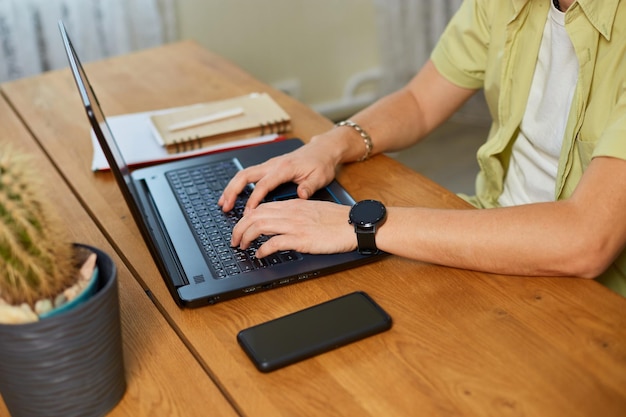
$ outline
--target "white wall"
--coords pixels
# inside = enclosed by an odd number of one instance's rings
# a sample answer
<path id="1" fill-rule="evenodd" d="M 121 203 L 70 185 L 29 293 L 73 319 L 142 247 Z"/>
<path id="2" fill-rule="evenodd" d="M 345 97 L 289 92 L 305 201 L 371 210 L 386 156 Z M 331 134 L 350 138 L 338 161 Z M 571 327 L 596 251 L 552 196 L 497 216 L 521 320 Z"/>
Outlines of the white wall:
<path id="1" fill-rule="evenodd" d="M 289 90 L 295 97 L 332 117 L 343 117 L 342 113 L 351 114 L 350 103 L 342 98 L 344 89 L 350 80 L 360 79 L 363 73 L 379 67 L 378 40 L 376 34 L 374 8 L 370 0 L 178 0 L 178 30 L 180 39 L 194 39 L 207 48 L 229 59 L 262 81 Z M 366 83 L 358 92 L 372 93 L 372 83 Z M 368 99 L 372 94 L 364 94 L 361 98 Z"/>

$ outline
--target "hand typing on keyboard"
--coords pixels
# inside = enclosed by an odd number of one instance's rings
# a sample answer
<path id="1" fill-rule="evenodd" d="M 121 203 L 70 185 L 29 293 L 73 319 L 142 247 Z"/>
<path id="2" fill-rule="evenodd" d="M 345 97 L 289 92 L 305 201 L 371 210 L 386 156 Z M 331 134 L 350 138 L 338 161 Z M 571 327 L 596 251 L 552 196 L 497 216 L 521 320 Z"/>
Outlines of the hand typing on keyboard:
<path id="1" fill-rule="evenodd" d="M 314 138 L 310 143 L 288 154 L 273 158 L 262 164 L 250 167 L 238 172 L 226 187 L 218 202 L 224 211 L 229 211 L 233 209 L 237 196 L 249 184 L 255 184 L 255 188 L 246 204 L 247 208 L 252 209 L 257 207 L 272 190 L 276 189 L 279 185 L 291 182 L 298 184 L 297 192 L 298 198 L 309 199 L 315 192 L 331 182 L 335 176 L 335 170 L 339 161 L 333 157 L 334 153 L 332 146 L 328 149 L 320 149 L 329 145 L 317 144 Z"/>
<path id="2" fill-rule="evenodd" d="M 231 243 L 232 247 L 238 247 L 243 250 L 253 246 L 253 242 L 261 236 L 271 236 L 257 248 L 256 253 L 257 258 L 263 258 L 284 250 L 293 250 L 303 253 L 336 253 L 352 251 L 356 249 L 356 240 L 354 236 L 354 227 L 347 222 L 350 207 L 330 202 L 310 200 L 293 199 L 291 200 L 263 203 L 254 209 L 246 209 L 245 214 L 233 229 Z"/>

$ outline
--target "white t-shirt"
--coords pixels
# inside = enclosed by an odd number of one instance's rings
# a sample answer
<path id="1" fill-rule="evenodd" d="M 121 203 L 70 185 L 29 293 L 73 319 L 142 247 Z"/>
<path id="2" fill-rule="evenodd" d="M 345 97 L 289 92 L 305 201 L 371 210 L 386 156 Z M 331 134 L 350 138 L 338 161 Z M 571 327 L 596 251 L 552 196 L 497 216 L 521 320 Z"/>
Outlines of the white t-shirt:
<path id="1" fill-rule="evenodd" d="M 537 63 L 525 112 L 520 127 L 520 132 L 513 146 L 511 158 L 502 193 L 498 200 L 501 206 L 518 205 L 539 202 L 554 201 L 556 177 L 565 128 L 578 77 L 578 61 L 571 41 L 565 29 L 565 13 L 559 11 L 551 5 L 544 30 Z"/>

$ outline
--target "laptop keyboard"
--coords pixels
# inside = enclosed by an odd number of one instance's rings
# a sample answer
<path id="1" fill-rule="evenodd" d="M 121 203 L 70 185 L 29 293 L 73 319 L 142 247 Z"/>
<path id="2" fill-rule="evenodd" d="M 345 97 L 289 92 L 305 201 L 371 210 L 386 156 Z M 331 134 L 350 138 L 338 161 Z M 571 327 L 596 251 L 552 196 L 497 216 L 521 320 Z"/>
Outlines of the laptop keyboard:
<path id="1" fill-rule="evenodd" d="M 230 242 L 233 227 L 242 216 L 246 201 L 253 189 L 249 185 L 239 196 L 233 210 L 225 214 L 217 204 L 220 195 L 230 179 L 235 175 L 239 168 L 235 160 L 231 159 L 168 172 L 166 175 L 199 245 L 216 278 L 225 278 L 261 268 L 265 268 L 300 259 L 301 255 L 293 251 L 284 251 L 259 259 L 255 257 L 256 249 L 270 237 L 260 236 L 246 251 L 231 247 Z"/>

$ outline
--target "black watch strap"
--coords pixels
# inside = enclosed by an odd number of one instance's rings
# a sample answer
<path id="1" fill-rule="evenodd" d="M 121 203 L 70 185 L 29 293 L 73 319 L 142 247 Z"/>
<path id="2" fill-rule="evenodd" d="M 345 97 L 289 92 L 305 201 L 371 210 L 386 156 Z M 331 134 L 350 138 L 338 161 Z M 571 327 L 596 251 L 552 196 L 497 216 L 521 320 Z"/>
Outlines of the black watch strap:
<path id="1" fill-rule="evenodd" d="M 378 253 L 378 249 L 376 245 L 375 236 L 375 229 L 371 228 L 367 230 L 357 228 L 355 230 L 357 238 L 358 250 L 360 254 L 366 255 L 370 255 Z"/>

